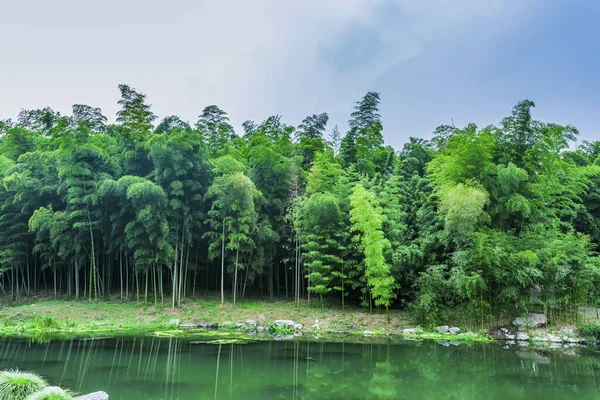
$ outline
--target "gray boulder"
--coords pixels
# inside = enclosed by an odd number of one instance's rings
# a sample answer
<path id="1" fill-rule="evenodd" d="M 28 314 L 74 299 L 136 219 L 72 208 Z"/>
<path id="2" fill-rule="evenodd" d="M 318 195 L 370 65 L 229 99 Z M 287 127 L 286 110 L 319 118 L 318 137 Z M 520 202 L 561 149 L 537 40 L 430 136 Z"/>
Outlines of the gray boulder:
<path id="1" fill-rule="evenodd" d="M 257 326 L 257 322 L 258 321 L 249 319 L 245 321 L 245 325 L 249 327 L 255 327 Z"/>
<path id="2" fill-rule="evenodd" d="M 524 318 L 520 317 L 516 317 L 512 324 L 520 328 L 525 327 L 537 328 L 546 326 L 547 322 L 547 318 L 545 314 L 539 313 L 531 313 Z"/>
<path id="3" fill-rule="evenodd" d="M 450 328 L 449 329 L 449 333 L 454 334 L 459 334 L 461 330 L 459 329 L 461 328 L 456 327 L 452 327 Z"/>
<path id="4" fill-rule="evenodd" d="M 221 326 L 217 323 L 203 322 L 201 322 L 197 325 L 201 328 L 208 329 L 217 329 Z"/>
<path id="5" fill-rule="evenodd" d="M 277 326 L 285 326 L 285 325 L 289 326 L 294 327 L 295 324 L 294 321 L 290 320 L 275 320 L 274 323 Z"/>
<path id="6" fill-rule="evenodd" d="M 201 327 L 198 325 L 200 324 L 188 323 L 184 323 L 186 324 L 181 324 L 179 325 L 179 329 L 193 329 Z"/>
<path id="7" fill-rule="evenodd" d="M 406 329 L 402 329 L 404 330 L 402 332 L 405 334 L 417 334 L 417 332 L 416 328 L 410 328 Z"/>
<path id="8" fill-rule="evenodd" d="M 450 328 L 448 327 L 450 326 L 439 326 L 435 327 L 435 330 L 440 333 L 448 333 Z"/>
<path id="9" fill-rule="evenodd" d="M 81 396 L 75 398 L 74 400 L 108 400 L 109 398 L 108 394 L 102 391 L 97 391 L 99 392 L 96 392 Z"/>
<path id="10" fill-rule="evenodd" d="M 297 323 L 298 324 L 294 324 L 294 327 L 295 331 L 301 331 L 303 328 L 303 324 Z"/>

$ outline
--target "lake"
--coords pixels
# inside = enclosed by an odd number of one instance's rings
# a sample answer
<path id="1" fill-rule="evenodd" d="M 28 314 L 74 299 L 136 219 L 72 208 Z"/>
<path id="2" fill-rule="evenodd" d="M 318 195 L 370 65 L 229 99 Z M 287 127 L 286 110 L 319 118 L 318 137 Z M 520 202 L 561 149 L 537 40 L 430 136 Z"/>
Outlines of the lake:
<path id="1" fill-rule="evenodd" d="M 388 343 L 357 344 L 302 340 L 294 341 L 262 341 L 245 344 L 205 344 L 182 339 L 147 337 L 55 341 L 43 345 L 21 340 L 3 340 L 0 344 L 0 369 L 17 368 L 42 374 L 53 384 L 59 384 L 81 393 L 103 390 L 109 393 L 111 400 L 270 399 L 541 399 L 600 399 L 600 354 L 586 349 L 549 351 L 521 349 L 505 349 L 499 343 L 460 345 L 443 342 L 390 339 Z"/>

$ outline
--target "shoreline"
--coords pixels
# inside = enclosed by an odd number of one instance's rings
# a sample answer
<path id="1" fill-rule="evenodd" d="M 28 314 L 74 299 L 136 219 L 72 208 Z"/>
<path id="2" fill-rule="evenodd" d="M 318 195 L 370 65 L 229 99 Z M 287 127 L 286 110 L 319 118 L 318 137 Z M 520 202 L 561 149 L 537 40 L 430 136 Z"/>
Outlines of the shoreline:
<path id="1" fill-rule="evenodd" d="M 163 308 L 152 305 L 142 306 L 130 303 L 102 302 L 79 302 L 56 300 L 44 300 L 30 304 L 0 308 L 0 337 L 28 339 L 36 341 L 79 339 L 106 337 L 122 337 L 142 335 L 196 339 L 222 337 L 226 340 L 235 339 L 244 342 L 259 340 L 286 340 L 298 338 L 331 341 L 358 341 L 366 342 L 389 338 L 438 341 L 454 343 L 516 343 L 553 347 L 572 347 L 594 345 L 570 328 L 561 330 L 550 327 L 542 329 L 527 329 L 508 331 L 504 328 L 496 329 L 497 332 L 485 331 L 463 331 L 457 327 L 441 326 L 433 330 L 424 330 L 414 324 L 405 313 L 394 311 L 391 322 L 386 322 L 384 314 L 368 314 L 359 309 L 319 309 L 305 305 L 297 307 L 287 302 L 244 301 L 235 306 L 228 304 L 222 308 L 217 300 L 188 301 L 181 309 Z M 503 333 L 499 338 L 495 333 Z"/>

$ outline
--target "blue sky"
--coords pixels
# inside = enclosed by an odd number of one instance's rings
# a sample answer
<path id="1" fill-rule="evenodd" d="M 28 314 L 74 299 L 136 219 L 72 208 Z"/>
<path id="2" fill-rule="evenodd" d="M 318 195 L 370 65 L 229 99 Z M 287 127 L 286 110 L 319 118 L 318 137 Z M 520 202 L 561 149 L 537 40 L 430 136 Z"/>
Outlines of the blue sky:
<path id="1" fill-rule="evenodd" d="M 155 112 L 162 117 L 175 113 L 193 123 L 204 106 L 215 103 L 228 112 L 238 130 L 245 119 L 260 121 L 272 114 L 282 114 L 285 121 L 295 126 L 308 114 L 329 112 L 331 129 L 337 123 L 344 130 L 354 102 L 370 89 L 381 92 L 385 140 L 398 149 L 411 136 L 429 137 L 436 126 L 453 122 L 460 127 L 472 121 L 481 126 L 499 122 L 517 101 L 527 98 L 536 101 L 535 118 L 579 127 L 582 139 L 600 139 L 597 123 L 600 116 L 600 0 L 306 0 L 294 2 L 279 0 L 232 1 L 174 0 L 107 0 L 100 2 L 30 0 L 26 2 L 1 2 L 0 45 L 4 59 L 0 65 L 0 118 L 14 117 L 21 108 L 36 108 L 48 105 L 66 114 L 74 102 L 100 107 L 112 121 L 117 110 L 118 83 L 127 83 L 147 94 Z"/>

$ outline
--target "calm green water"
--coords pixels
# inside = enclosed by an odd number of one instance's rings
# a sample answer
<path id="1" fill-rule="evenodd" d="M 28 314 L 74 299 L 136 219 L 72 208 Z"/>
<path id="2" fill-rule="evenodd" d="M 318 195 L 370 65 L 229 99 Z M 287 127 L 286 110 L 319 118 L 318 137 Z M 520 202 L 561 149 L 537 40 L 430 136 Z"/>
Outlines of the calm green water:
<path id="1" fill-rule="evenodd" d="M 46 376 L 51 383 L 71 388 L 82 393 L 101 390 L 109 392 L 111 400 L 158 399 L 398 399 L 600 399 L 600 354 L 591 352 L 546 351 L 507 350 L 496 344 L 446 346 L 431 342 L 396 341 L 385 344 L 352 344 L 299 341 L 270 341 L 241 345 L 196 344 L 184 340 L 141 337 L 98 340 L 82 340 L 36 344 L 12 340 L 0 342 L 0 369 L 15 368 L 34 371 Z"/>

